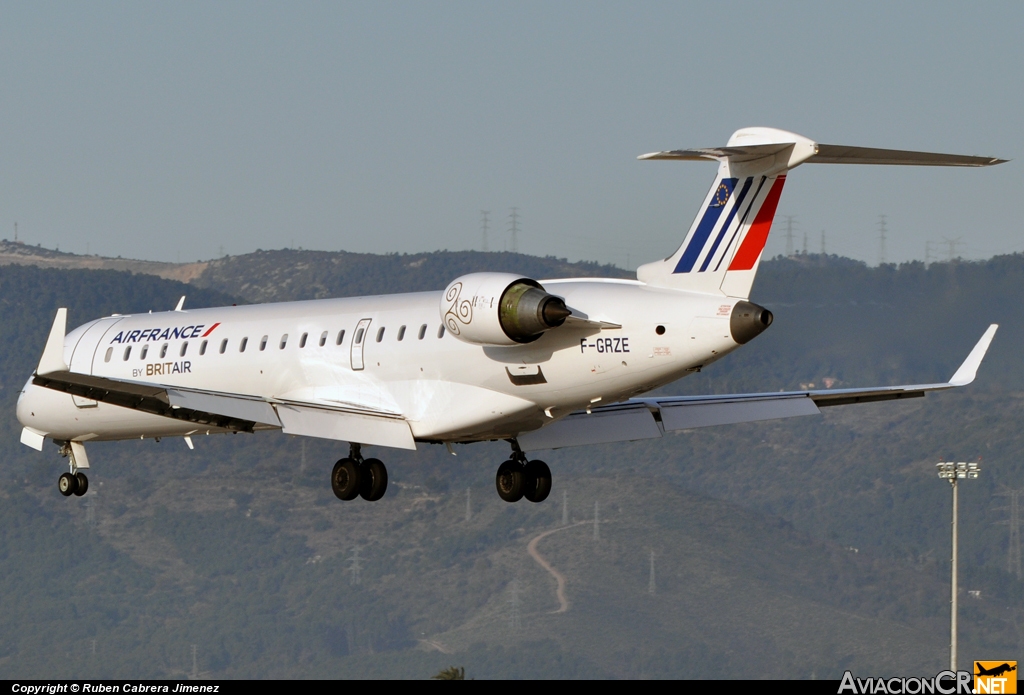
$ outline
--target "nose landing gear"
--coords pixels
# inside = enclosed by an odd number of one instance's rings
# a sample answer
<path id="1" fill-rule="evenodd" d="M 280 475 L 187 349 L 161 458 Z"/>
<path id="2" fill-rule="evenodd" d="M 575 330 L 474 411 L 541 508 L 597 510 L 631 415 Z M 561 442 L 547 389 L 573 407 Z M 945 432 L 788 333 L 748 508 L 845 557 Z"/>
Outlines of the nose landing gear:
<path id="1" fill-rule="evenodd" d="M 543 502 L 550 493 L 552 482 L 550 469 L 545 462 L 538 460 L 528 461 L 515 439 L 510 440 L 513 451 L 510 459 L 499 466 L 496 476 L 496 489 L 501 500 L 512 503 L 524 498 L 535 503 Z"/>
<path id="2" fill-rule="evenodd" d="M 385 494 L 388 483 L 387 467 L 377 458 L 363 459 L 360 445 L 353 443 L 350 447 L 350 453 L 348 457 L 339 460 L 334 466 L 331 477 L 332 490 L 340 500 L 349 501 L 359 496 L 368 501 L 379 501 Z"/>

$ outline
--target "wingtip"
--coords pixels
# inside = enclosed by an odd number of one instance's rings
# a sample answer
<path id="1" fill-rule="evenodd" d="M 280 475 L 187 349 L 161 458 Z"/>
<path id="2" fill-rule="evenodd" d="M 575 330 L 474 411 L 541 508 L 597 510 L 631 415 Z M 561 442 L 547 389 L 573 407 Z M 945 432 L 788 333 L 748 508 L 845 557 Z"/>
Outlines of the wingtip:
<path id="1" fill-rule="evenodd" d="M 960 367 L 953 376 L 948 383 L 952 386 L 966 386 L 974 381 L 979 367 L 986 354 L 998 328 L 998 324 L 991 324 L 984 333 Z"/>
<path id="2" fill-rule="evenodd" d="M 37 376 L 70 370 L 64 361 L 63 353 L 66 330 L 67 308 L 59 308 L 57 312 L 36 371 Z"/>

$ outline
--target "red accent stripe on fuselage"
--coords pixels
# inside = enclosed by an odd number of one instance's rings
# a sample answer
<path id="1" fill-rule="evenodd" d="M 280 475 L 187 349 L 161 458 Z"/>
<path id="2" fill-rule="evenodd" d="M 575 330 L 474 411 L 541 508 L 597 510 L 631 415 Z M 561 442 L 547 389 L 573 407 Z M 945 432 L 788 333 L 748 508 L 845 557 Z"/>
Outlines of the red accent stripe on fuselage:
<path id="1" fill-rule="evenodd" d="M 219 321 L 218 323 L 213 324 L 202 336 L 204 338 L 208 336 L 220 325 L 221 325 Z"/>

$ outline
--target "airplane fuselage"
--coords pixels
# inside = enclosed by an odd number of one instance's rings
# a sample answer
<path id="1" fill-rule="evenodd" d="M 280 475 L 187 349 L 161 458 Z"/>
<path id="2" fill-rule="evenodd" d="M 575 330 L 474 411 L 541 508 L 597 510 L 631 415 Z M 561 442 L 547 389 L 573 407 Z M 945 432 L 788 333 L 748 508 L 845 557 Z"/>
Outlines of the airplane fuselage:
<path id="1" fill-rule="evenodd" d="M 525 345 L 487 346 L 469 344 L 442 327 L 441 291 L 113 316 L 86 323 L 66 335 L 63 360 L 76 372 L 115 379 L 256 396 L 272 403 L 279 399 L 357 407 L 404 417 L 417 441 L 462 442 L 514 437 L 577 409 L 621 401 L 673 381 L 739 347 L 730 332 L 730 316 L 737 299 L 655 287 L 628 280 L 569 279 L 541 281 L 545 289 L 591 321 L 622 327 L 562 326 Z M 18 419 L 25 425 L 56 440 L 92 441 L 181 435 L 222 431 L 38 387 L 29 382 L 18 402 Z"/>

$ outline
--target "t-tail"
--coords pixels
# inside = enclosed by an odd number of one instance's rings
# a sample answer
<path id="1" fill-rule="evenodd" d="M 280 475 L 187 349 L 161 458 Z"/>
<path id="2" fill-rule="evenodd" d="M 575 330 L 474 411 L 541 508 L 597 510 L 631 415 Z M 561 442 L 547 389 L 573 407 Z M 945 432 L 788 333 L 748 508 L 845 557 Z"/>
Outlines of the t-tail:
<path id="1" fill-rule="evenodd" d="M 667 259 L 642 265 L 637 270 L 637 279 L 651 285 L 748 299 L 789 171 L 803 163 L 835 163 L 948 166 L 987 166 L 1007 161 L 993 158 L 819 144 L 803 136 L 773 128 L 753 127 L 735 131 L 725 147 L 668 151 L 641 155 L 640 160 L 718 160 L 719 170 L 700 210 L 678 250 Z"/>

